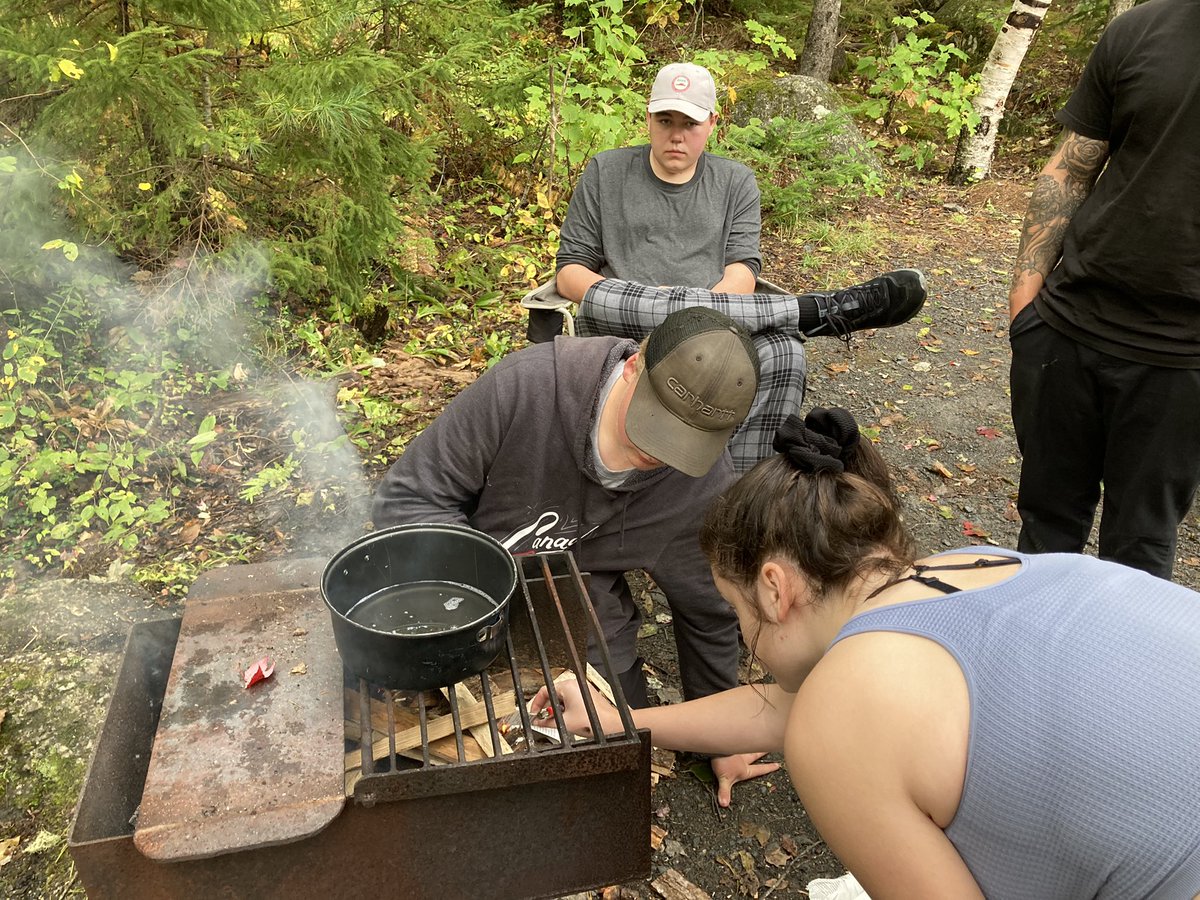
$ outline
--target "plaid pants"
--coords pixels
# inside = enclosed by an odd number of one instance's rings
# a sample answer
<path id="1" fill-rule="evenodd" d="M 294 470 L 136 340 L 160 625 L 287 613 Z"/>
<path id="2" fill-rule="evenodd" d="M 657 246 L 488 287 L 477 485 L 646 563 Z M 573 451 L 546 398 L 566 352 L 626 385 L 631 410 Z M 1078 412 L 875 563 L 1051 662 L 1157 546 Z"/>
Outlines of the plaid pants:
<path id="1" fill-rule="evenodd" d="M 729 448 L 735 469 L 740 475 L 774 452 L 772 445 L 776 431 L 790 414 L 799 413 L 805 390 L 805 354 L 799 328 L 799 308 L 795 296 L 776 294 L 723 294 L 697 288 L 681 287 L 658 288 L 607 278 L 589 287 L 576 316 L 576 332 L 583 336 L 609 335 L 640 341 L 671 313 L 687 307 L 704 306 L 718 310 L 748 329 L 760 358 L 759 388 L 747 418 L 731 438 Z"/>

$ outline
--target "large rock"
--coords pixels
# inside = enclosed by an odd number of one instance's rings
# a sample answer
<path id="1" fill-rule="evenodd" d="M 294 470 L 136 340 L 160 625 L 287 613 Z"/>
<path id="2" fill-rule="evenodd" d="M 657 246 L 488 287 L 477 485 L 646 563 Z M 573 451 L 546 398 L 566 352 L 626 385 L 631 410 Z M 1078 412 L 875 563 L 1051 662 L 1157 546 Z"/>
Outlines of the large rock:
<path id="1" fill-rule="evenodd" d="M 828 84 L 817 79 L 801 75 L 766 78 L 743 87 L 730 114 L 731 122 L 743 126 L 756 118 L 765 123 L 776 117 L 793 119 L 802 122 L 822 121 L 832 116 L 838 125 L 831 140 L 832 149 L 836 152 L 852 156 L 880 171 L 882 167 L 871 147 L 845 108 L 837 92 Z"/>

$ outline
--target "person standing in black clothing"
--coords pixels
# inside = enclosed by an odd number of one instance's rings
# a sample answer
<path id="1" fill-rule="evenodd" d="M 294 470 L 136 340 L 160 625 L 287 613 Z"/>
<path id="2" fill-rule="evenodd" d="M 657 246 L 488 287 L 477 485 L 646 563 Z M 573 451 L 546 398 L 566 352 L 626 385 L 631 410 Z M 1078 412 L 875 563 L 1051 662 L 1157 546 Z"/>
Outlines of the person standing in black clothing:
<path id="1" fill-rule="evenodd" d="M 1200 0 L 1150 0 L 1115 19 L 1096 45 L 1079 85 L 1058 117 L 1065 130 L 1060 144 L 1038 178 L 1024 221 L 1010 297 L 1012 416 L 1023 461 L 1018 500 L 1022 523 L 1018 546 L 1024 552 L 1080 552 L 1086 544 L 1103 484 L 1104 503 L 1099 532 L 1099 556 L 1171 578 L 1178 526 L 1190 508 L 1200 477 L 1200 70 L 1195 61 L 1200 42 Z"/>

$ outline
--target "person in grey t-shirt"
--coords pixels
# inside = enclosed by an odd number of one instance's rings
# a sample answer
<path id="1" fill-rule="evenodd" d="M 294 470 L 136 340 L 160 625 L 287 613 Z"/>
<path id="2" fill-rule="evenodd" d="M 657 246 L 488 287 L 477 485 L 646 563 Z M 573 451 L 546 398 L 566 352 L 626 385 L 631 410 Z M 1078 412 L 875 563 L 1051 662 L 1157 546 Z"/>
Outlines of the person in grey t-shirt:
<path id="1" fill-rule="evenodd" d="M 687 63 L 663 66 L 656 77 L 646 113 L 650 144 L 601 152 L 590 162 L 574 191 L 561 231 L 557 265 L 557 294 L 580 304 L 575 325 L 582 336 L 615 336 L 640 340 L 679 305 L 704 305 L 726 313 L 750 331 L 760 360 L 759 393 L 748 417 L 729 443 L 735 469 L 740 474 L 771 453 L 775 432 L 788 416 L 799 411 L 805 389 L 804 337 L 830 334 L 846 339 L 852 331 L 899 324 L 910 319 L 925 302 L 924 278 L 914 270 L 901 270 L 840 291 L 790 295 L 759 284 L 760 193 L 750 168 L 704 150 L 717 121 L 716 88 L 708 70 Z M 561 325 L 557 311 L 544 311 L 554 322 L 534 322 L 543 311 L 530 310 L 530 340 L 547 340 Z"/>
<path id="2" fill-rule="evenodd" d="M 557 280 L 558 292 L 569 300 L 582 301 L 587 288 L 604 276 L 651 285 L 701 287 L 724 293 L 751 294 L 760 270 L 760 195 L 753 173 L 746 165 L 706 152 L 705 147 L 717 121 L 715 84 L 707 69 L 689 64 L 670 64 L 658 72 L 645 115 L 650 144 L 605 151 L 593 158 L 575 189 L 561 230 Z"/>

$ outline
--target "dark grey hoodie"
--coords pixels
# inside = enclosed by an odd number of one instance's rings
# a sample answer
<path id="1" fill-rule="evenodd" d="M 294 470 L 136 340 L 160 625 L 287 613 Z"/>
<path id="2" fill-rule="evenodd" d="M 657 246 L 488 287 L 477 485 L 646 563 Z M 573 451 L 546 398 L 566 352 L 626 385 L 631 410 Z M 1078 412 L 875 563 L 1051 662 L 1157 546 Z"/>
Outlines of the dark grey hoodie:
<path id="1" fill-rule="evenodd" d="M 401 458 L 391 467 L 376 493 L 373 516 L 376 527 L 418 522 L 458 522 L 493 535 L 515 554 L 552 549 L 571 549 L 581 570 L 591 573 L 590 590 L 617 672 L 634 665 L 640 615 L 623 577 L 626 570 L 645 569 L 664 592 L 672 609 L 684 694 L 690 700 L 737 684 L 738 636 L 736 614 L 717 592 L 697 540 L 698 525 L 708 504 L 735 479 L 727 451 L 703 478 L 692 478 L 668 467 L 637 473 L 619 489 L 607 489 L 597 481 L 590 436 L 598 412 L 599 396 L 612 370 L 637 351 L 636 342 L 608 337 L 561 337 L 511 354 L 453 400 L 441 415 L 410 443 Z"/>

